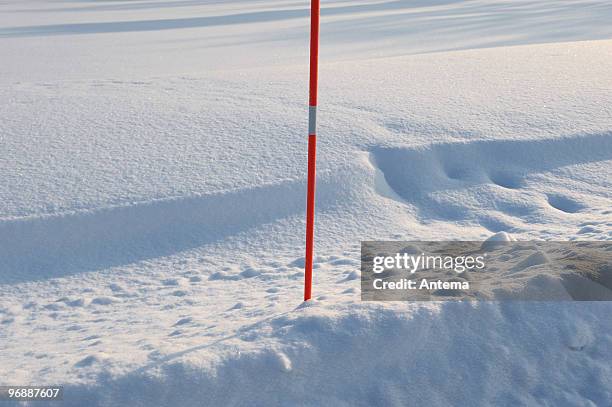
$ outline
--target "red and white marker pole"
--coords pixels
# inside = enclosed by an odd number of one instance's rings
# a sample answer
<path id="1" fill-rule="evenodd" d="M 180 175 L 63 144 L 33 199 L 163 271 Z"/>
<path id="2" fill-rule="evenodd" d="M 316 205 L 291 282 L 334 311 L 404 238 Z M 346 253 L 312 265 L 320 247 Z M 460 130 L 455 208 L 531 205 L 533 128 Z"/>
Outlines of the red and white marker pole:
<path id="1" fill-rule="evenodd" d="M 319 24 L 320 8 L 320 0 L 311 0 L 311 20 L 310 43 L 310 72 L 308 138 L 308 161 L 307 184 L 306 234 L 305 273 L 304 301 L 310 300 L 312 291 L 312 272 L 313 266 L 314 232 L 315 196 L 316 170 L 316 120 L 318 77 Z"/>

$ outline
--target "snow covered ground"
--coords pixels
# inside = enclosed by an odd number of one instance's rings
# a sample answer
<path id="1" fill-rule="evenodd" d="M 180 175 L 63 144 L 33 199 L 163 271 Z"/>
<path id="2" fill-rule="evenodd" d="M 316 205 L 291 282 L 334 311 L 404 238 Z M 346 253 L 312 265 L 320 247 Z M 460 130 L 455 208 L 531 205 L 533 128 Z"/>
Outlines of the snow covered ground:
<path id="1" fill-rule="evenodd" d="M 483 240 L 501 230 L 520 240 L 612 240 L 612 5 L 607 1 L 324 0 L 322 12 L 316 249 L 313 301 L 302 305 L 307 97 L 308 2 L 243 0 L 23 1 L 0 2 L 0 277 L 0 384 L 65 384 L 65 406 L 155 405 L 541 405 L 612 406 L 612 328 L 609 303 L 372 303 L 359 300 L 359 244 L 361 240 Z"/>

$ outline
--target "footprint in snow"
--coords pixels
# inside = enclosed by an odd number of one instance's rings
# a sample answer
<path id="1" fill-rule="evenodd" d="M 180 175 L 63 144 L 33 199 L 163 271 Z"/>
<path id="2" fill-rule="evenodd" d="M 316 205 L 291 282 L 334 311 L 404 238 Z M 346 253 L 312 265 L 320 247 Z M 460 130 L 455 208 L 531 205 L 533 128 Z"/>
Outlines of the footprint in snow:
<path id="1" fill-rule="evenodd" d="M 95 356 L 91 355 L 86 357 L 75 363 L 74 367 L 82 368 L 91 366 L 99 361 Z"/>
<path id="2" fill-rule="evenodd" d="M 190 317 L 185 317 L 180 319 L 172 326 L 179 326 L 191 323 L 194 320 Z"/>
<path id="3" fill-rule="evenodd" d="M 336 266 L 341 266 L 345 265 L 350 266 L 356 265 L 356 263 L 354 260 L 345 258 L 339 258 L 341 259 L 336 259 L 332 261 L 330 261 L 330 264 Z"/>
<path id="4" fill-rule="evenodd" d="M 176 286 L 180 285 L 180 284 L 178 279 L 166 279 L 162 281 L 162 284 L 165 286 Z"/>
<path id="5" fill-rule="evenodd" d="M 92 298 L 91 304 L 104 306 L 113 304 L 116 301 L 109 297 L 97 297 L 93 299 Z"/>
<path id="6" fill-rule="evenodd" d="M 493 173 L 489 175 L 489 177 L 493 183 L 504 188 L 509 189 L 518 189 L 523 187 L 523 180 L 518 174 L 502 172 L 497 173 Z"/>
<path id="7" fill-rule="evenodd" d="M 240 273 L 240 276 L 244 278 L 250 278 L 258 276 L 262 273 L 261 272 L 252 268 L 249 267 Z"/>
<path id="8" fill-rule="evenodd" d="M 580 234 L 597 233 L 601 233 L 602 232 L 601 230 L 589 225 L 590 226 L 585 226 L 580 229 L 577 233 Z"/>
<path id="9" fill-rule="evenodd" d="M 228 311 L 236 310 L 241 309 L 245 306 L 244 305 L 242 302 L 239 302 L 235 304 L 235 305 L 228 309 Z"/>
<path id="10" fill-rule="evenodd" d="M 99 335 L 92 335 L 90 336 L 89 336 L 83 339 L 83 341 L 86 341 L 93 340 L 101 338 L 101 336 Z"/>
<path id="11" fill-rule="evenodd" d="M 210 275 L 208 279 L 209 281 L 222 280 L 239 280 L 242 278 L 238 275 L 233 275 L 220 271 L 221 272 L 216 272 Z"/>
<path id="12" fill-rule="evenodd" d="M 337 281 L 337 283 L 341 283 L 349 281 L 351 281 L 359 279 L 359 274 L 355 271 L 351 271 L 342 279 Z"/>
<path id="13" fill-rule="evenodd" d="M 304 268 L 305 266 L 305 258 L 303 257 L 301 257 L 293 261 L 288 264 L 289 267 Z"/>
<path id="14" fill-rule="evenodd" d="M 110 290 L 114 292 L 114 293 L 121 292 L 125 291 L 123 287 L 118 284 L 114 283 L 112 283 L 107 286 L 111 289 Z"/>
<path id="15" fill-rule="evenodd" d="M 61 302 L 71 307 L 82 307 L 85 305 L 85 301 L 83 298 L 71 299 L 66 297 L 60 298 L 62 299 L 57 300 L 57 302 Z"/>
<path id="16" fill-rule="evenodd" d="M 547 195 L 548 203 L 554 208 L 560 211 L 567 213 L 575 213 L 585 208 L 583 204 L 576 201 L 568 197 L 561 195 Z"/>
<path id="17" fill-rule="evenodd" d="M 287 277 L 292 280 L 296 280 L 303 279 L 304 277 L 304 273 L 305 272 L 301 271 L 290 275 L 290 276 Z"/>

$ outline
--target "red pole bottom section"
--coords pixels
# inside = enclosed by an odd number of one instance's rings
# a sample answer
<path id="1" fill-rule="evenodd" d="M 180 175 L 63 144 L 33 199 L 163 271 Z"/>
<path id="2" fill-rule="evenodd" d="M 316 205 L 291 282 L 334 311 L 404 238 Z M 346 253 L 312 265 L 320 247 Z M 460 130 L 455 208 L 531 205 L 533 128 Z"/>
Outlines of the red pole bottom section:
<path id="1" fill-rule="evenodd" d="M 307 187 L 306 231 L 305 274 L 304 301 L 311 299 L 312 285 L 313 255 L 314 243 L 314 223 L 315 201 L 315 186 L 316 146 L 316 135 L 312 134 L 308 138 L 308 164 Z"/>

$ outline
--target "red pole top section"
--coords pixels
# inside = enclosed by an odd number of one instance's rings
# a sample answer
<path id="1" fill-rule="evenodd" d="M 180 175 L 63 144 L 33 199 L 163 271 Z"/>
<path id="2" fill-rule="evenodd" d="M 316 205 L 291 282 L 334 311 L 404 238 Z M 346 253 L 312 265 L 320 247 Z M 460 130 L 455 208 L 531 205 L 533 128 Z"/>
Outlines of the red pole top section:
<path id="1" fill-rule="evenodd" d="M 310 78 L 309 101 L 309 106 L 317 106 L 318 73 L 318 62 L 319 40 L 319 28 L 320 6 L 320 0 L 311 0 L 311 20 L 310 43 Z"/>

